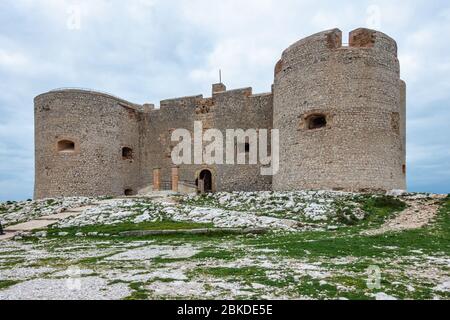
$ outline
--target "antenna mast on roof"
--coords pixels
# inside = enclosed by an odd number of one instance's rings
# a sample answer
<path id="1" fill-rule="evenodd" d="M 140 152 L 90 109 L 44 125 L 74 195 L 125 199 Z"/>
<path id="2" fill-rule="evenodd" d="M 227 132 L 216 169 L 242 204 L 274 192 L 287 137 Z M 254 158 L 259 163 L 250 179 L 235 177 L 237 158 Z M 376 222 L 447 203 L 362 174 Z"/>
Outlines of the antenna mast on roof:
<path id="1" fill-rule="evenodd" d="M 222 83 L 222 72 L 220 68 L 219 71 L 219 83 Z"/>

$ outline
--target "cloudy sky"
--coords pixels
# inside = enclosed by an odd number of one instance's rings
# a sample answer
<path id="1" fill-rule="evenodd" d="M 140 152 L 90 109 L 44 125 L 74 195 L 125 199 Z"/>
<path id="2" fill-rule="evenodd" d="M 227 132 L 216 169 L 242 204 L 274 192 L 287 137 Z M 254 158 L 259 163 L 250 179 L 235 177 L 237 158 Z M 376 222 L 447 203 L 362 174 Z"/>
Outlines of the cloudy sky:
<path id="1" fill-rule="evenodd" d="M 110 92 L 136 103 L 151 102 L 157 104 L 161 99 L 201 93 L 209 95 L 211 83 L 218 81 L 218 68 L 223 69 L 223 79 L 229 88 L 253 86 L 255 92 L 268 92 L 273 79 L 273 68 L 283 49 L 299 39 L 322 30 L 338 27 L 345 33 L 362 26 L 378 29 L 398 40 L 403 79 L 408 83 L 408 160 L 409 190 L 450 193 L 450 7 L 448 1 L 432 0 L 369 1 L 271 0 L 57 0 L 0 0 L 0 201 L 31 198 L 33 190 L 34 163 L 33 126 L 33 97 L 48 90 L 60 87 L 85 87 Z"/>

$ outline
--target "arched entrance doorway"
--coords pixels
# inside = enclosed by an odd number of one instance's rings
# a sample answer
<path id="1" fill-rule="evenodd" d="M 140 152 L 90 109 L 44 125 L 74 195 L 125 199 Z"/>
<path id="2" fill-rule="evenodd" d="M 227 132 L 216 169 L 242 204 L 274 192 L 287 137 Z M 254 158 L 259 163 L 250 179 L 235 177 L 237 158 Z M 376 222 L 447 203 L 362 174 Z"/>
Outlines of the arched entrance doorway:
<path id="1" fill-rule="evenodd" d="M 200 172 L 197 183 L 198 191 L 200 193 L 209 193 L 213 192 L 213 183 L 212 174 L 210 170 L 206 169 Z"/>

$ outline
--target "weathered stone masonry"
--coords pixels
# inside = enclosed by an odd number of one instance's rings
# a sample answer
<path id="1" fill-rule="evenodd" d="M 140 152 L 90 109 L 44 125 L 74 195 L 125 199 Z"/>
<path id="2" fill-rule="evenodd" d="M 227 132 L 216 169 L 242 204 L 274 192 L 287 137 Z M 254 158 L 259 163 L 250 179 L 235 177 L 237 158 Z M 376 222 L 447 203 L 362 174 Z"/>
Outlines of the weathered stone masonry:
<path id="1" fill-rule="evenodd" d="M 383 33 L 366 29 L 358 29 L 350 33 L 350 46 L 342 46 L 342 33 L 336 29 L 322 32 L 301 40 L 285 50 L 280 61 L 276 64 L 274 85 L 270 93 L 254 95 L 251 88 L 227 91 L 223 84 L 214 84 L 211 97 L 195 96 L 161 101 L 159 110 L 150 104 L 137 105 L 103 93 L 74 89 L 50 91 L 35 98 L 35 127 L 36 163 L 35 198 L 71 196 L 130 195 L 146 189 L 173 189 L 181 192 L 194 191 L 201 185 L 211 191 L 242 191 L 320 189 L 351 190 L 385 190 L 406 188 L 406 85 L 400 78 L 396 42 Z M 260 165 L 182 165 L 174 168 L 170 155 L 174 144 L 170 141 L 173 130 L 183 128 L 193 131 L 195 121 L 202 121 L 204 129 L 215 128 L 225 133 L 225 129 L 280 129 L 280 172 L 273 177 L 260 175 Z"/>

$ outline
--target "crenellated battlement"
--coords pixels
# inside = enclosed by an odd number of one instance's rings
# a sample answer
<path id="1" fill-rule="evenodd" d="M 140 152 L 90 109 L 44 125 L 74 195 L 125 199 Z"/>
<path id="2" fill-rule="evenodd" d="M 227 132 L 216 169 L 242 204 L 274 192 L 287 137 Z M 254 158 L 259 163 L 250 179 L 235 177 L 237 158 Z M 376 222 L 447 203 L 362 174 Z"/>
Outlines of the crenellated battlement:
<path id="1" fill-rule="evenodd" d="M 383 33 L 375 30 L 364 28 L 359 28 L 354 30 L 349 33 L 349 44 L 343 47 L 342 31 L 336 28 L 320 32 L 302 39 L 296 42 L 290 46 L 283 52 L 282 56 L 289 55 L 291 52 L 300 50 L 303 52 L 316 52 L 339 49 L 342 48 L 373 48 L 387 51 L 393 54 L 397 55 L 397 45 L 395 40 Z"/>
<path id="2" fill-rule="evenodd" d="M 397 44 L 392 38 L 381 32 L 374 30 L 363 28 L 359 28 L 349 32 L 349 43 L 344 46 L 342 38 L 342 31 L 338 29 L 333 29 L 320 32 L 300 40 L 291 45 L 282 53 L 282 57 L 275 66 L 275 76 L 279 75 L 281 71 L 289 71 L 293 66 L 300 62 L 309 63 L 314 63 L 327 60 L 330 56 L 338 50 L 349 50 L 358 55 L 358 50 L 367 54 L 368 51 L 371 51 L 373 55 L 393 61 L 392 57 L 397 57 Z"/>
<path id="3" fill-rule="evenodd" d="M 360 28 L 349 32 L 349 45 L 343 45 L 342 32 L 338 29 L 327 30 L 297 41 L 283 52 L 282 57 L 275 66 L 274 99 L 274 128 L 280 129 L 280 173 L 274 177 L 273 188 L 277 190 L 316 189 L 325 187 L 346 190 L 406 188 L 405 177 L 405 151 L 404 144 L 406 133 L 404 124 L 405 112 L 401 105 L 404 100 L 402 92 L 396 42 L 386 34 L 373 30 Z"/>
<path id="4" fill-rule="evenodd" d="M 359 28 L 354 30 L 349 33 L 349 48 L 372 48 L 390 53 L 397 57 L 397 44 L 395 40 L 385 34 L 381 32 L 369 29 L 363 28 Z"/>

